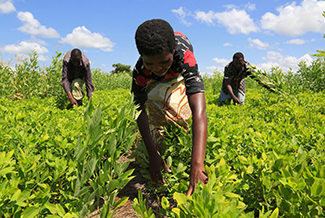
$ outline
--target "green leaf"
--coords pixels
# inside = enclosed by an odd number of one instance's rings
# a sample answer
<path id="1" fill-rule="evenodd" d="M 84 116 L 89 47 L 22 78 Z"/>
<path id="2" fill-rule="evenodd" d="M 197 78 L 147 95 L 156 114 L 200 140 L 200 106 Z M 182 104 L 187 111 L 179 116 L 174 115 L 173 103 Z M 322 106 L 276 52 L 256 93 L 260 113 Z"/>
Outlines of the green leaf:
<path id="1" fill-rule="evenodd" d="M 22 218 L 32 218 L 36 217 L 39 212 L 39 208 L 34 206 L 30 207 L 29 207 L 24 210 L 21 215 Z"/>
<path id="2" fill-rule="evenodd" d="M 107 186 L 106 189 L 106 190 L 108 193 L 111 192 L 116 189 L 119 185 L 119 181 L 117 180 L 112 180 L 110 181 L 109 181 Z"/>
<path id="3" fill-rule="evenodd" d="M 127 197 L 123 197 L 125 198 L 120 198 L 119 200 L 115 201 L 113 207 L 117 208 L 122 206 L 127 203 L 127 202 L 129 198 Z"/>
<path id="4" fill-rule="evenodd" d="M 173 198 L 176 200 L 179 205 L 180 203 L 180 205 L 185 203 L 188 199 L 186 195 L 181 193 L 176 193 L 178 192 L 174 193 Z"/>
<path id="5" fill-rule="evenodd" d="M 279 210 L 277 207 L 272 213 L 270 217 L 271 218 L 277 218 L 279 215 Z"/>
<path id="6" fill-rule="evenodd" d="M 161 200 L 161 205 L 164 210 L 169 210 L 169 206 L 170 207 L 168 199 L 167 199 L 164 195 Z"/>
<path id="7" fill-rule="evenodd" d="M 64 216 L 65 212 L 65 211 L 61 205 L 57 204 L 55 205 L 56 207 L 57 212 L 62 218 Z"/>
<path id="8" fill-rule="evenodd" d="M 238 156 L 238 158 L 242 164 L 248 164 L 248 161 L 246 157 L 242 156 Z"/>
<path id="9" fill-rule="evenodd" d="M 166 163 L 169 168 L 171 168 L 172 164 L 172 157 L 170 156 L 168 156 L 167 161 Z"/>
<path id="10" fill-rule="evenodd" d="M 57 209 L 56 205 L 52 204 L 48 202 L 46 202 L 44 206 L 52 213 L 50 214 L 54 214 L 58 213 L 57 210 Z"/>
<path id="11" fill-rule="evenodd" d="M 83 184 L 87 181 L 89 180 L 89 179 L 93 174 L 96 167 L 97 161 L 97 160 L 95 157 L 91 159 L 92 160 L 87 161 L 85 171 L 84 176 L 82 180 L 81 184 Z"/>
<path id="12" fill-rule="evenodd" d="M 16 168 L 12 167 L 7 167 L 5 168 L 0 170 L 0 176 L 7 175 L 5 174 L 12 173 L 17 173 L 13 170 Z"/>
<path id="13" fill-rule="evenodd" d="M 316 196 L 321 196 L 325 194 L 325 179 L 314 178 L 315 180 L 312 186 L 311 187 L 311 192 L 313 196 L 318 197 Z"/>

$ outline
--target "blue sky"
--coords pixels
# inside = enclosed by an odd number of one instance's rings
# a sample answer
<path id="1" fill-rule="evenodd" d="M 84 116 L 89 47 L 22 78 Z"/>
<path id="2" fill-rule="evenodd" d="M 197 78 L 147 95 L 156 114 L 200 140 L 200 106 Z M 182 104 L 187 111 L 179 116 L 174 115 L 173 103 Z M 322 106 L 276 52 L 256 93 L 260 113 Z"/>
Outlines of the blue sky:
<path id="1" fill-rule="evenodd" d="M 181 31 L 189 38 L 193 45 L 195 54 L 201 73 L 210 73 L 217 69 L 222 73 L 224 67 L 231 59 L 233 54 L 238 51 L 243 52 L 246 60 L 262 69 L 268 70 L 273 66 L 280 66 L 285 72 L 290 68 L 297 70 L 299 61 L 304 60 L 309 64 L 316 58 L 310 55 L 317 53 L 316 50 L 325 50 L 325 18 L 322 14 L 325 9 L 325 1 L 315 0 L 289 1 L 275 0 L 261 1 L 253 0 L 249 1 L 241 0 L 190 0 L 186 1 L 156 0 L 57 0 L 50 1 L 43 0 L 0 0 L 0 55 L 1 61 L 15 65 L 15 55 L 25 56 L 34 49 L 38 53 L 40 66 L 48 66 L 56 51 L 64 53 L 75 47 L 81 48 L 91 62 L 91 68 L 99 67 L 106 72 L 113 70 L 112 64 L 121 63 L 133 67 L 139 57 L 134 40 L 135 31 L 140 24 L 149 19 L 158 18 L 167 20 L 176 31 Z"/>

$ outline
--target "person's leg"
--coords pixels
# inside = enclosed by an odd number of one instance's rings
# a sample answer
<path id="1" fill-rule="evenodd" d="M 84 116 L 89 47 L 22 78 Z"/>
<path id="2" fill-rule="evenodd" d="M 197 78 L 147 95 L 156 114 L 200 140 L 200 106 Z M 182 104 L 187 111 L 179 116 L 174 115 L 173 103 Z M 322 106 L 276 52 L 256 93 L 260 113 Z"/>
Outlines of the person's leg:
<path id="1" fill-rule="evenodd" d="M 221 89 L 219 97 L 219 106 L 223 105 L 225 102 L 226 101 L 230 101 L 231 100 L 231 96 L 229 94 L 225 94 L 222 90 L 223 89 Z"/>

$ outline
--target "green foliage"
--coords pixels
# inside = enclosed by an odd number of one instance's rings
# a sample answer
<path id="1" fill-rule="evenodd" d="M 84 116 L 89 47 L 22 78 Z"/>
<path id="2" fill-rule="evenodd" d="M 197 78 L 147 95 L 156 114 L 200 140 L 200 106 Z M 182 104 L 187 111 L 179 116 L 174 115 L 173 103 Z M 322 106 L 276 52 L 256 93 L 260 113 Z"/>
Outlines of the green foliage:
<path id="1" fill-rule="evenodd" d="M 93 84 L 95 88 L 95 90 L 112 90 L 120 88 L 131 90 L 132 78 L 129 74 L 125 72 L 121 72 L 117 74 L 108 74 L 99 70 L 97 70 L 92 72 L 92 76 Z"/>
<path id="2" fill-rule="evenodd" d="M 51 215 L 63 217 L 84 217 L 99 207 L 99 202 L 103 201 L 104 205 L 101 211 L 101 217 L 112 217 L 118 207 L 126 202 L 127 198 L 115 200 L 118 193 L 132 178 L 132 170 L 127 170 L 129 162 L 119 162 L 118 159 L 129 150 L 135 138 L 134 127 L 134 119 L 136 119 L 136 110 L 127 91 L 116 90 L 101 94 L 106 96 L 111 95 L 121 101 L 113 101 L 106 100 L 106 104 L 102 106 L 101 100 L 96 97 L 96 92 L 87 107 L 81 107 L 70 110 L 60 110 L 52 105 L 53 98 L 24 100 L 12 102 L 8 99 L 0 99 L 0 128 L 2 135 L 0 142 L 0 217 L 19 217 L 23 216 L 42 217 Z M 116 102 L 121 103 L 122 100 L 125 106 L 115 105 Z"/>
<path id="3" fill-rule="evenodd" d="M 315 57 L 325 57 L 325 51 L 322 51 L 322 50 L 316 50 L 318 52 L 318 54 L 314 54 L 312 56 L 315 56 Z M 324 35 L 325 36 L 325 35 Z M 324 38 L 325 38 L 325 37 Z"/>
<path id="4" fill-rule="evenodd" d="M 44 74 L 42 74 L 42 84 L 44 91 L 44 97 L 49 97 L 60 96 L 62 93 L 61 78 L 62 80 L 62 63 L 63 53 L 61 52 L 56 52 L 56 54 L 52 59 L 50 66 L 45 67 Z"/>
<path id="5" fill-rule="evenodd" d="M 112 71 L 111 72 L 112 74 L 123 73 L 121 72 L 125 73 L 130 74 L 128 75 L 132 76 L 132 72 L 131 67 L 130 65 L 124 65 L 120 63 L 116 63 L 118 64 L 113 64 L 112 67 L 116 68 Z"/>
<path id="6" fill-rule="evenodd" d="M 188 174 L 191 137 L 190 131 L 186 133 L 172 129 L 167 132 L 166 149 L 159 151 L 172 170 L 172 174 L 162 171 L 167 185 L 153 188 L 158 196 L 165 196 L 162 207 L 161 214 L 171 217 L 207 217 L 211 216 L 250 217 L 324 217 L 324 179 L 325 125 L 324 94 L 308 92 L 295 94 L 296 101 L 289 96 L 279 93 L 261 92 L 260 88 L 251 88 L 247 95 L 246 105 L 228 105 L 220 107 L 213 103 L 211 95 L 206 97 L 211 101 L 207 106 L 208 122 L 208 138 L 205 163 L 209 177 L 209 182 L 207 186 L 198 185 L 194 194 L 189 198 L 184 195 L 188 187 Z M 285 85 L 279 75 L 278 85 Z M 167 205 L 176 203 L 173 209 Z M 178 168 L 179 163 L 183 163 L 183 168 Z M 188 160 L 183 160 L 186 153 Z M 217 99 L 219 95 L 212 95 Z"/>
<path id="7" fill-rule="evenodd" d="M 134 198 L 133 203 L 133 208 L 137 214 L 138 215 L 144 218 L 154 218 L 155 216 L 152 212 L 151 208 L 150 207 L 148 211 L 146 208 L 146 199 L 143 199 L 142 193 L 139 189 L 138 194 L 138 199 L 136 198 Z"/>
<path id="8" fill-rule="evenodd" d="M 13 77 L 13 71 L 9 66 L 0 64 L 0 96 L 8 96 L 14 93 L 15 93 L 15 91 L 13 87 L 12 87 L 8 81 L 12 80 L 9 78 Z"/>
<path id="9" fill-rule="evenodd" d="M 37 53 L 33 51 L 30 55 L 29 58 L 23 59 L 20 64 L 16 64 L 15 66 L 16 70 L 12 76 L 10 77 L 11 85 L 14 89 L 15 90 L 15 94 L 21 94 L 24 98 L 28 99 L 32 96 L 37 96 L 41 95 L 41 91 L 40 74 L 40 69 L 38 65 L 38 58 Z"/>
<path id="10" fill-rule="evenodd" d="M 162 172 L 167 184 L 163 186 L 152 186 L 153 191 L 162 198 L 161 215 L 172 217 L 324 217 L 325 199 L 325 163 L 324 154 L 325 134 L 324 58 L 318 58 L 309 67 L 302 61 L 298 72 L 283 72 L 281 68 L 272 68 L 270 72 L 257 72 L 264 82 L 274 88 L 275 93 L 262 89 L 256 81 L 249 79 L 245 105 L 228 105 L 221 107 L 217 106 L 223 77 L 218 71 L 213 76 L 203 76 L 206 92 L 208 123 L 208 138 L 205 163 L 210 182 L 204 186 L 199 183 L 194 194 L 188 197 L 184 195 L 188 187 L 191 146 L 191 129 L 186 132 L 174 126 L 166 127 L 166 138 L 164 144 L 160 149 L 160 153 L 173 173 Z M 60 82 L 62 64 L 61 53 L 57 53 L 49 67 L 42 69 L 38 66 L 36 53 L 32 53 L 29 58 L 16 65 L 15 69 L 0 64 L 0 93 L 5 97 L 0 98 L 0 217 L 43 217 L 47 216 L 60 217 L 84 217 L 99 207 L 99 201 L 104 203 L 101 212 L 101 217 L 112 217 L 118 207 L 126 202 L 128 198 L 116 199 L 117 194 L 132 178 L 132 171 L 127 170 L 128 164 L 117 160 L 131 148 L 137 134 L 135 120 L 137 115 L 130 91 L 132 78 L 126 73 L 107 74 L 98 69 L 93 70 L 93 79 L 95 91 L 88 105 L 70 110 L 59 110 L 53 103 L 59 104 L 61 95 L 64 104 L 66 97 Z M 137 146 L 133 155 L 143 168 L 143 175 L 150 179 L 147 169 L 148 158 L 144 144 L 140 142 Z M 145 217 L 154 217 L 152 211 L 147 209 L 140 192 L 133 206 L 138 215 Z"/>
<path id="11" fill-rule="evenodd" d="M 301 68 L 298 71 L 298 73 L 301 77 L 303 87 L 310 90 L 314 92 L 319 92 L 324 91 L 325 87 L 325 57 L 321 57 L 312 62 L 311 65 L 307 66 L 306 62 L 301 62 L 297 65 Z"/>

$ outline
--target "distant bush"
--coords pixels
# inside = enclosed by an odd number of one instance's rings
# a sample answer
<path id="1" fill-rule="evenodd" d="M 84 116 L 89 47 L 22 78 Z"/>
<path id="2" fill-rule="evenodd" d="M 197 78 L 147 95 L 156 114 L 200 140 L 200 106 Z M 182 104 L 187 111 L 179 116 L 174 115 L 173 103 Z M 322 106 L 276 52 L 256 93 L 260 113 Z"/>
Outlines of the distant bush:
<path id="1" fill-rule="evenodd" d="M 108 73 L 102 71 L 98 68 L 96 68 L 96 69 L 92 71 L 92 78 L 93 84 L 95 88 L 95 91 L 100 90 L 111 90 L 119 88 L 128 89 L 130 90 L 131 88 L 132 77 L 126 72 L 121 72 L 117 74 L 106 74 Z"/>
<path id="2" fill-rule="evenodd" d="M 301 81 L 301 85 L 305 88 L 315 92 L 320 92 L 324 91 L 325 87 L 325 57 L 319 57 L 319 58 L 314 61 L 313 61 L 311 65 L 307 66 L 306 62 L 301 62 L 297 65 L 301 68 L 298 70 L 298 74 L 300 77 Z"/>
<path id="3" fill-rule="evenodd" d="M 110 72 L 113 74 L 122 73 L 124 72 L 127 73 L 131 76 L 132 76 L 132 72 L 131 67 L 130 65 L 126 65 L 119 63 L 115 64 L 112 65 L 112 67 L 114 67 L 114 70 Z"/>
<path id="4" fill-rule="evenodd" d="M 61 79 L 63 52 L 57 52 L 49 66 L 43 68 L 39 66 L 37 52 L 31 52 L 29 58 L 23 59 L 13 67 L 8 66 L 1 62 L 0 67 L 0 96 L 13 99 L 28 99 L 32 96 L 36 96 L 41 98 L 52 97 L 56 97 L 55 103 L 59 108 L 63 108 L 67 101 L 66 95 L 61 85 Z M 313 92 L 323 92 L 325 85 L 325 57 L 318 57 L 318 59 L 313 61 L 310 66 L 304 62 L 298 63 L 299 69 L 296 73 L 291 70 L 284 72 L 281 67 L 274 67 L 268 72 L 264 72 L 262 76 L 268 77 L 279 88 L 291 95 L 295 95 L 307 89 Z M 116 69 L 118 73 L 110 74 L 103 71 L 99 68 L 92 69 L 92 79 L 95 87 L 95 91 L 100 90 L 111 90 L 119 88 L 131 90 L 132 78 L 129 65 L 116 64 Z M 215 95 L 219 95 L 221 88 L 224 74 L 215 69 L 212 75 L 202 75 L 204 82 L 206 92 Z M 247 78 L 246 83 L 248 89 L 261 87 L 256 81 Z M 126 67 L 126 71 L 120 71 L 122 66 Z"/>

